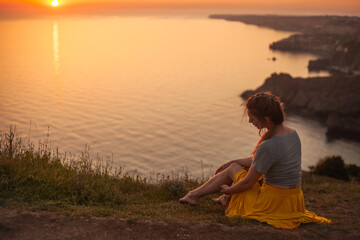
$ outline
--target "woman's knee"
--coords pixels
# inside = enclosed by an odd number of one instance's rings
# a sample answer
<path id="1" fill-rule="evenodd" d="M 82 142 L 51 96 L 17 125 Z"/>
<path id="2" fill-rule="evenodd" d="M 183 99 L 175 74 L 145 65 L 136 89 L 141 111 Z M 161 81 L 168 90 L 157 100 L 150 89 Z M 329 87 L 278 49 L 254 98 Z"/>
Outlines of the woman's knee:
<path id="1" fill-rule="evenodd" d="M 233 182 L 235 179 L 236 174 L 240 171 L 245 170 L 241 165 L 234 163 L 235 164 L 231 164 L 228 169 L 228 176 Z"/>
<path id="2" fill-rule="evenodd" d="M 231 175 L 232 176 L 233 176 L 238 172 L 242 170 L 244 170 L 244 168 L 240 165 L 236 163 L 232 163 L 227 169 Z"/>

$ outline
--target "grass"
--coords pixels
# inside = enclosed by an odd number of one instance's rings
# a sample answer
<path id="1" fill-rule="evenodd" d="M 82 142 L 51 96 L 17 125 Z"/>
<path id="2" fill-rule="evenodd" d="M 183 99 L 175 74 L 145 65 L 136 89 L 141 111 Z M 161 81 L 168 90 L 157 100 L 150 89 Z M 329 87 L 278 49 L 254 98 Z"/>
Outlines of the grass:
<path id="1" fill-rule="evenodd" d="M 178 204 L 177 200 L 190 190 L 197 187 L 203 183 L 203 179 L 190 178 L 186 173 L 182 176 L 175 175 L 169 176 L 155 174 L 152 180 L 135 175 L 130 175 L 123 173 L 122 169 L 112 169 L 110 160 L 103 162 L 100 158 L 92 159 L 87 150 L 78 156 L 68 156 L 49 149 L 46 144 L 42 143 L 36 148 L 31 144 L 24 144 L 23 140 L 16 133 L 16 129 L 12 127 L 8 133 L 1 133 L 0 142 L 0 206 L 12 208 L 19 208 L 31 210 L 43 210 L 54 211 L 76 216 L 92 216 L 121 218 L 131 222 L 137 219 L 164 220 L 183 220 L 210 223 L 220 223 L 228 225 L 265 225 L 256 221 L 224 217 L 224 210 L 210 200 L 214 195 L 201 199 L 200 205 L 196 207 Z M 330 219 L 335 223 L 328 225 L 307 224 L 301 227 L 316 232 L 320 235 L 325 234 L 329 229 L 350 234 L 358 234 L 358 223 L 360 219 L 360 184 L 356 181 L 348 182 L 304 172 L 302 186 L 305 199 L 306 208 Z M 0 224 L 0 228 L 6 227 Z"/>

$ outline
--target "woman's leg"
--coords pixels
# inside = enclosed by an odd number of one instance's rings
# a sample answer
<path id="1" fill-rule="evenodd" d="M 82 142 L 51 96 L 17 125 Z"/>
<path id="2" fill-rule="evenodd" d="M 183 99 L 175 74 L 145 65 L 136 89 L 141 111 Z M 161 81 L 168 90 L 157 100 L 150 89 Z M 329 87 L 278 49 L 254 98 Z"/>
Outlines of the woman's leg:
<path id="1" fill-rule="evenodd" d="M 191 191 L 182 198 L 178 199 L 182 203 L 188 203 L 194 205 L 198 204 L 198 199 L 203 196 L 210 194 L 215 193 L 220 191 L 220 186 L 225 184 L 228 185 L 232 184 L 235 174 L 239 171 L 244 169 L 238 164 L 233 163 L 227 168 L 223 171 L 222 172 L 215 175 L 206 182 L 203 185 L 196 189 Z"/>

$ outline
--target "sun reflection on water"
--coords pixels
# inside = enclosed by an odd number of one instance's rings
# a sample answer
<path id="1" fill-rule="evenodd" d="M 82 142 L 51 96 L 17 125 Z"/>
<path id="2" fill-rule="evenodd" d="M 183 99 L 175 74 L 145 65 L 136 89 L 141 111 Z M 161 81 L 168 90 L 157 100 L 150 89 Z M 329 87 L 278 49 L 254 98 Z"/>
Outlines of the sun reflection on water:
<path id="1" fill-rule="evenodd" d="M 53 37 L 53 56 L 54 76 L 54 80 L 53 80 L 56 91 L 54 95 L 53 96 L 57 103 L 59 103 L 63 102 L 62 95 L 63 97 L 63 92 L 61 76 L 60 49 L 60 45 L 59 36 L 58 23 L 55 21 L 53 24 L 53 33 L 52 31 Z M 63 106 L 59 107 L 63 109 Z"/>
<path id="2" fill-rule="evenodd" d="M 54 70 L 56 78 L 58 78 L 60 74 L 60 59 L 59 48 L 60 50 L 59 40 L 58 23 L 56 22 L 54 22 L 53 27 L 53 56 Z"/>

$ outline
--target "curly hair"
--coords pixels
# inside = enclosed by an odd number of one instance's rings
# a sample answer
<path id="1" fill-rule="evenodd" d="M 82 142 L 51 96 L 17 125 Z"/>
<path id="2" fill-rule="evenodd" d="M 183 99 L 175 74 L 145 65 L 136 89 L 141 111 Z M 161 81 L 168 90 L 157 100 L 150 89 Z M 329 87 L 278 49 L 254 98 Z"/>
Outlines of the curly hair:
<path id="1" fill-rule="evenodd" d="M 265 123 L 265 118 L 267 117 L 274 123 L 274 127 L 283 123 L 285 119 L 285 114 L 283 104 L 278 96 L 275 95 L 270 92 L 261 92 L 253 95 L 249 97 L 245 103 L 246 110 L 247 110 L 257 118 L 261 123 Z M 257 144 L 255 149 L 252 154 L 254 155 L 259 144 L 265 140 L 271 138 L 274 134 L 274 128 L 272 129 L 268 129 L 261 137 Z M 259 136 L 260 134 L 262 129 L 259 129 Z"/>

